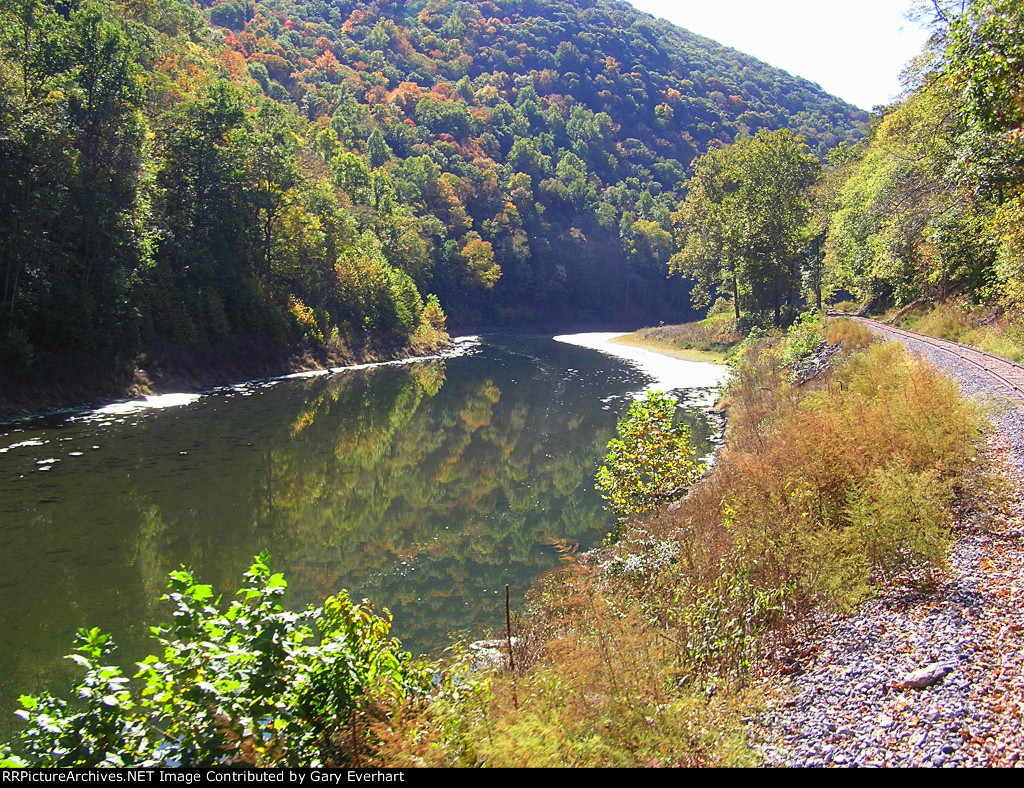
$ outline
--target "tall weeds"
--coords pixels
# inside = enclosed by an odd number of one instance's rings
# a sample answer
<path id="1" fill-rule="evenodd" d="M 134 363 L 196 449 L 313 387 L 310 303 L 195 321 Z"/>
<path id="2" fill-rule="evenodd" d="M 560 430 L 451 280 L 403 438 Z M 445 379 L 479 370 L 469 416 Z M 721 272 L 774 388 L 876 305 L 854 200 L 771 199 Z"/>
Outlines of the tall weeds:
<path id="1" fill-rule="evenodd" d="M 669 351 L 698 351 L 704 353 L 723 355 L 728 353 L 742 339 L 742 335 L 736 331 L 734 319 L 730 313 L 720 311 L 696 322 L 674 325 L 643 328 L 631 335 L 643 346 L 649 346 Z"/>
<path id="2" fill-rule="evenodd" d="M 936 337 L 956 341 L 1019 362 L 1024 362 L 1024 320 L 1018 312 L 997 310 L 992 308 L 978 308 L 955 302 L 947 302 L 924 309 L 916 310 L 905 317 L 900 324 L 903 328 Z"/>
<path id="3" fill-rule="evenodd" d="M 974 457 L 983 426 L 982 415 L 962 398 L 954 384 L 897 345 L 875 343 L 857 327 L 828 328 L 827 339 L 847 349 L 837 369 L 801 387 L 792 383 L 784 360 L 793 353 L 779 334 L 746 342 L 737 350 L 727 402 L 729 417 L 727 443 L 711 473 L 681 502 L 627 522 L 618 543 L 595 554 L 567 554 L 565 566 L 547 577 L 532 593 L 530 611 L 516 626 L 522 655 L 516 675 L 480 673 L 461 661 L 460 676 L 393 734 L 379 754 L 382 763 L 401 763 L 415 740 L 432 742 L 416 751 L 420 763 L 517 766 L 596 765 L 604 766 L 741 764 L 748 761 L 739 716 L 746 696 L 745 680 L 769 644 L 783 643 L 808 622 L 814 609 L 849 609 L 887 582 L 927 582 L 940 569 L 949 544 L 949 514 L 954 497 L 976 481 Z"/>

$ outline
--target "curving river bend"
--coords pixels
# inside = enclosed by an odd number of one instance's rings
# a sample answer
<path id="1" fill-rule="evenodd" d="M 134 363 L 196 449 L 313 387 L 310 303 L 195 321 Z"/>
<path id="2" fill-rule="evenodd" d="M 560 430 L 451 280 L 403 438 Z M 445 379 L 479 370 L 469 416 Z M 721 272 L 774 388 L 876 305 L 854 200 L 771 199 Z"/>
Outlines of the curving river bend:
<path id="1" fill-rule="evenodd" d="M 114 633 L 124 667 L 149 652 L 148 626 L 167 618 L 161 599 L 168 572 L 184 564 L 225 596 L 234 592 L 253 555 L 266 548 L 288 580 L 290 605 L 317 603 L 340 588 L 393 610 L 395 634 L 413 651 L 428 651 L 458 632 L 476 633 L 502 625 L 504 583 L 512 585 L 514 604 L 534 578 L 557 563 L 553 540 L 570 540 L 586 548 L 598 543 L 612 524 L 592 481 L 618 419 L 633 396 L 648 387 L 676 391 L 698 448 L 710 452 L 719 424 L 705 413 L 724 368 L 673 359 L 608 343 L 609 333 L 562 337 L 506 335 L 464 340 L 453 357 L 237 385 L 196 396 L 161 397 L 142 408 L 121 405 L 90 412 L 0 426 L 0 684 L 0 731 L 11 731 L 17 695 L 49 689 L 63 695 L 75 674 L 63 659 L 77 627 L 96 626 Z"/>

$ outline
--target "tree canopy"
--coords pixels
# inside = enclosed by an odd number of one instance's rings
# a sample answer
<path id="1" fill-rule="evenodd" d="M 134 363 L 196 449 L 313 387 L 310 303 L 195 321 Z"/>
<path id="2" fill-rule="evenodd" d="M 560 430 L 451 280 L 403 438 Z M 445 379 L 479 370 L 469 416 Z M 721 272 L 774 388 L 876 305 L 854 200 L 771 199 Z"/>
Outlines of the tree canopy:
<path id="1" fill-rule="evenodd" d="M 709 152 L 696 161 L 685 202 L 672 218 L 678 251 L 670 260 L 670 269 L 694 280 L 690 302 L 702 309 L 720 294 L 731 299 L 736 319 L 745 311 L 753 324 L 771 312 L 775 323 L 788 322 L 798 301 L 817 303 L 840 291 L 871 307 L 903 306 L 922 298 L 941 301 L 954 296 L 1016 313 L 1024 303 L 1024 76 L 1024 14 L 1018 4 L 996 0 L 976 0 L 970 3 L 930 3 L 926 7 L 934 17 L 932 40 L 909 70 L 906 97 L 872 117 L 865 140 L 840 144 L 826 156 L 823 168 L 788 130 L 760 131 L 755 137 Z"/>
<path id="2" fill-rule="evenodd" d="M 842 288 L 867 303 L 905 305 L 921 297 L 940 299 L 962 294 L 973 300 L 1017 309 L 1024 304 L 1024 236 L 1020 230 L 1024 216 L 1024 86 L 1024 36 L 1024 13 L 1019 4 L 1000 0 L 977 0 L 966 4 L 937 3 L 927 7 L 933 12 L 933 38 L 911 72 L 913 81 L 905 99 L 887 108 L 872 122 L 867 139 L 834 155 L 821 189 L 823 199 L 819 207 L 827 233 L 824 249 L 826 289 Z"/>
<path id="3" fill-rule="evenodd" d="M 856 141 L 866 116 L 810 84 L 613 0 L 533 2 L 250 0 L 140 2 L 19 0 L 0 8 L 0 366 L 12 381 L 129 367 L 140 353 L 167 357 L 165 350 L 227 348 L 256 339 L 277 347 L 347 348 L 381 336 L 408 342 L 424 295 L 432 291 L 457 323 L 492 324 L 617 316 L 678 317 L 689 285 L 664 275 L 674 249 L 671 218 L 684 194 L 689 165 L 699 155 L 768 130 L 790 129 L 820 156 L 842 140 Z"/>
<path id="4" fill-rule="evenodd" d="M 803 258 L 810 207 L 808 190 L 814 183 L 821 165 L 809 151 L 804 140 L 786 129 L 775 132 L 761 131 L 753 138 L 710 152 L 696 162 L 685 203 L 672 219 L 681 251 L 669 261 L 670 269 L 696 281 L 691 297 L 695 306 L 708 306 L 715 292 L 730 293 L 737 320 L 743 310 L 758 314 L 771 312 L 775 325 L 782 324 L 784 306 L 796 306 L 801 291 Z"/>

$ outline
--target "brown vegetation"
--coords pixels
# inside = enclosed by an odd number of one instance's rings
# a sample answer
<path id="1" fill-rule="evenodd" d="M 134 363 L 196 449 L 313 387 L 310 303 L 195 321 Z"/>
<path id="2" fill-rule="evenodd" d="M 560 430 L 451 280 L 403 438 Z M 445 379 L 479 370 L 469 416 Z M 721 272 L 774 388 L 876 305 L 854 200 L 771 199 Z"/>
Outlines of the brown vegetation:
<path id="1" fill-rule="evenodd" d="M 1020 314 L 1014 311 L 990 307 L 972 307 L 966 304 L 950 301 L 930 307 L 920 307 L 905 314 L 893 322 L 906 329 L 938 338 L 955 341 L 1019 362 L 1024 362 L 1024 320 Z"/>
<path id="2" fill-rule="evenodd" d="M 581 557 L 566 549 L 566 565 L 533 590 L 529 613 L 517 623 L 516 670 L 494 675 L 474 672 L 465 659 L 458 680 L 450 676 L 431 704 L 382 729 L 378 759 L 389 764 L 544 766 L 732 765 L 750 762 L 739 715 L 751 700 L 744 682 L 768 648 L 783 644 L 810 620 L 813 609 L 850 609 L 898 571 L 927 584 L 940 569 L 949 542 L 948 521 L 953 498 L 975 488 L 978 474 L 973 459 L 982 429 L 981 416 L 948 380 L 896 344 L 878 344 L 858 325 L 835 323 L 828 338 L 847 349 L 839 368 L 800 388 L 789 381 L 787 339 L 779 335 L 744 342 L 737 351 L 734 379 L 728 394 L 729 437 L 712 473 L 682 502 L 628 522 L 617 544 Z"/>
<path id="3" fill-rule="evenodd" d="M 719 361 L 725 359 L 733 347 L 742 340 L 742 335 L 736 331 L 735 322 L 731 314 L 713 311 L 712 315 L 700 321 L 676 325 L 643 328 L 631 334 L 619 337 L 614 341 L 624 344 L 642 347 L 678 357 Z"/>

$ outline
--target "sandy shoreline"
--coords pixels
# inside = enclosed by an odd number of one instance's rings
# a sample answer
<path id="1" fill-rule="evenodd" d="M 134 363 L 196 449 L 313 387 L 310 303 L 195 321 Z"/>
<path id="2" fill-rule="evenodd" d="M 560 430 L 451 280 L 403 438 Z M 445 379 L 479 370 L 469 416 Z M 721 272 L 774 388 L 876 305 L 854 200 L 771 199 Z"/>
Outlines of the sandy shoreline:
<path id="1" fill-rule="evenodd" d="M 726 366 L 705 361 L 695 361 L 650 349 L 619 343 L 614 340 L 629 334 L 612 332 L 596 332 L 582 334 L 560 335 L 552 338 L 557 341 L 598 351 L 630 362 L 652 380 L 647 386 L 635 392 L 633 396 L 640 396 L 647 392 L 656 390 L 668 392 L 690 389 L 703 389 L 714 390 L 728 377 L 730 370 Z M 713 390 L 710 395 L 713 401 L 715 395 Z"/>

